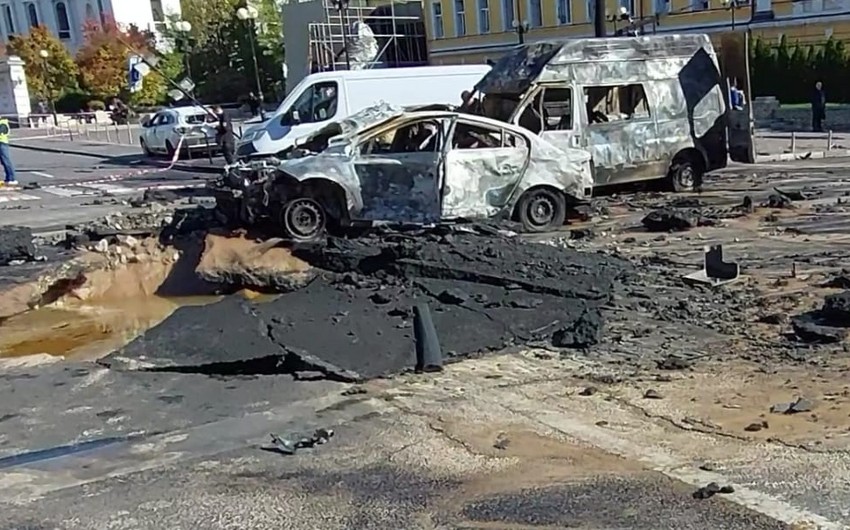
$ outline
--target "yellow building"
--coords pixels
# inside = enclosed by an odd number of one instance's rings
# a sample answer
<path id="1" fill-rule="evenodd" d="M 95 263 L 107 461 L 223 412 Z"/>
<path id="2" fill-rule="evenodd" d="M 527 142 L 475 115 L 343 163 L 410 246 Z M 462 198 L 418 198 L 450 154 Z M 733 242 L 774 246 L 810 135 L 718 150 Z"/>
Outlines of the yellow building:
<path id="1" fill-rule="evenodd" d="M 573 37 L 593 37 L 594 0 L 423 0 L 431 64 L 481 63 L 495 59 L 518 43 Z M 784 35 L 790 43 L 815 44 L 823 42 L 830 37 L 850 41 L 850 0 L 752 0 L 753 6 L 746 0 L 606 0 L 608 35 L 629 22 L 611 20 L 611 14 L 620 13 L 623 8 L 636 20 L 646 22 L 644 33 L 674 33 L 691 32 L 714 33 L 731 29 L 751 31 L 752 35 L 776 42 Z"/>

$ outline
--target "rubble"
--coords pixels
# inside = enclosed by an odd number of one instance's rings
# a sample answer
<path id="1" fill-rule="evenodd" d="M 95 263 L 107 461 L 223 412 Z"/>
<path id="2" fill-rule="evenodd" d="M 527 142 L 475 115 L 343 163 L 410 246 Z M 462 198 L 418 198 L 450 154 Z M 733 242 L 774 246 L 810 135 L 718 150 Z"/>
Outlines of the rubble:
<path id="1" fill-rule="evenodd" d="M 701 217 L 700 214 L 692 210 L 686 209 L 663 208 L 652 211 L 643 218 L 642 223 L 647 230 L 653 232 L 686 231 L 699 225 Z"/>
<path id="2" fill-rule="evenodd" d="M 845 291 L 840 293 L 832 294 L 825 297 L 822 309 L 791 318 L 793 330 L 798 339 L 806 342 L 827 343 L 843 342 L 850 331 L 850 291 Z"/>
<path id="3" fill-rule="evenodd" d="M 33 240 L 33 234 L 31 229 L 27 227 L 11 226 L 4 226 L 0 233 L 0 265 L 7 265 L 36 260 L 36 249 Z"/>
<path id="4" fill-rule="evenodd" d="M 427 302 L 442 350 L 455 359 L 475 353 L 500 350 L 510 345 L 545 340 L 561 347 L 587 349 L 601 341 L 603 319 L 599 307 L 610 299 L 615 279 L 632 267 L 620 259 L 525 242 L 517 238 L 436 230 L 415 235 L 393 233 L 372 235 L 355 240 L 331 239 L 328 244 L 296 248 L 292 254 L 324 272 L 303 287 L 266 302 L 254 303 L 232 297 L 206 307 L 186 307 L 103 361 L 113 367 L 147 366 L 158 369 L 239 370 L 278 371 L 316 370 L 341 380 L 368 378 L 414 368 L 412 306 Z"/>

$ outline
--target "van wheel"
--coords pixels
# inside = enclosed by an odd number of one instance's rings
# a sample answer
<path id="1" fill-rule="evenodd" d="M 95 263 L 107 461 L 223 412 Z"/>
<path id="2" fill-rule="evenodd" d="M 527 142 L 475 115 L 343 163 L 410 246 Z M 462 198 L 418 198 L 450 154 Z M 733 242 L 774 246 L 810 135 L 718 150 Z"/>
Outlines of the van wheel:
<path id="1" fill-rule="evenodd" d="M 564 225 L 566 214 L 566 201 L 563 193 L 547 188 L 538 188 L 524 193 L 519 200 L 517 207 L 517 216 L 525 231 L 530 232 L 543 232 L 557 229 Z"/>
<path id="2" fill-rule="evenodd" d="M 701 188 L 702 182 L 702 166 L 696 163 L 689 157 L 677 157 L 671 166 L 668 177 L 670 187 L 676 192 L 689 192 Z"/>
<path id="3" fill-rule="evenodd" d="M 286 203 L 281 210 L 281 223 L 287 236 L 298 242 L 306 242 L 313 241 L 324 235 L 327 223 L 327 215 L 323 205 L 311 198 L 302 197 L 294 199 Z"/>

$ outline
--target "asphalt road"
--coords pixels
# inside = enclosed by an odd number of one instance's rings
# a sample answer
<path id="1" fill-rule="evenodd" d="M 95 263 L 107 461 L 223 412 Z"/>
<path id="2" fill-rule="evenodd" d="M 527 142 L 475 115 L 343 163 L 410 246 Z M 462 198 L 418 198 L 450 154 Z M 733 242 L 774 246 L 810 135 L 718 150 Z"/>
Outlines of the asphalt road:
<path id="1" fill-rule="evenodd" d="M 60 228 L 66 224 L 84 221 L 126 208 L 121 202 L 148 189 L 174 189 L 188 186 L 201 188 L 209 174 L 165 168 L 169 161 L 162 159 L 154 160 L 146 159 L 134 146 L 98 146 L 90 148 L 91 154 L 65 154 L 21 148 L 12 146 L 12 156 L 21 188 L 0 188 L 0 215 L 2 224 L 27 225 L 38 231 L 48 231 Z"/>
<path id="2" fill-rule="evenodd" d="M 790 529 L 789 521 L 810 520 L 812 525 L 793 528 L 846 528 L 850 498 L 846 482 L 848 464 L 845 447 L 821 450 L 768 440 L 788 435 L 786 422 L 806 420 L 769 416 L 771 427 L 762 439 L 747 439 L 742 427 L 715 436 L 698 425 L 706 412 L 685 407 L 719 403 L 716 422 L 739 413 L 744 424 L 752 422 L 774 402 L 797 394 L 796 385 L 815 379 L 808 364 L 792 376 L 780 371 L 779 363 L 747 368 L 758 374 L 771 374 L 796 386 L 760 399 L 758 408 L 704 396 L 732 378 L 725 400 L 760 387 L 731 377 L 750 372 L 720 370 L 712 380 L 699 372 L 665 373 L 664 381 L 647 372 L 620 385 L 601 383 L 598 395 L 579 397 L 591 374 L 632 371 L 616 362 L 602 366 L 586 357 L 570 360 L 537 352 L 469 361 L 448 367 L 444 374 L 411 375 L 367 384 L 364 393 L 344 394 L 345 384 L 295 381 L 290 376 L 210 377 L 193 374 L 129 373 L 108 370 L 91 363 L 64 362 L 20 368 L 0 367 L 0 494 L 1 529 L 255 529 L 280 528 L 480 529 L 561 528 L 608 529 Z M 108 167 L 90 157 L 27 155 L 14 150 L 22 181 L 68 189 L 85 188 L 93 173 L 101 177 L 131 166 L 113 159 Z M 3 222 L 49 215 L 54 219 L 92 215 L 91 196 L 60 196 L 42 189 L 21 191 L 40 198 L 4 203 Z M 260 450 L 269 433 L 307 433 L 318 427 L 333 427 L 337 435 L 326 445 L 288 457 Z M 818 171 L 838 183 L 850 181 L 847 158 L 760 166 L 759 171 L 786 173 L 786 183 Z M 735 493 L 698 501 L 691 496 L 698 487 L 713 481 L 734 485 Z M 714 188 L 741 186 L 752 167 L 736 166 L 722 172 Z M 675 343 L 648 344 L 642 335 L 628 336 L 622 342 L 623 349 L 675 350 Z M 846 404 L 818 407 L 811 431 L 820 433 L 831 409 L 846 422 Z M 162 183 L 197 183 L 187 172 L 162 172 Z M 846 386 L 842 371 L 825 383 L 829 396 L 838 396 Z M 648 385 L 660 389 L 667 399 L 647 400 L 642 394 Z M 697 252 L 706 241 L 696 236 L 682 247 Z M 7 209 L 12 202 L 39 204 L 30 211 Z M 676 385 L 689 384 L 685 398 L 673 401 Z M 127 188 L 145 182 L 144 177 L 114 181 Z M 835 433 L 833 443 L 839 446 L 845 434 Z M 663 241 L 651 252 L 664 254 Z"/>

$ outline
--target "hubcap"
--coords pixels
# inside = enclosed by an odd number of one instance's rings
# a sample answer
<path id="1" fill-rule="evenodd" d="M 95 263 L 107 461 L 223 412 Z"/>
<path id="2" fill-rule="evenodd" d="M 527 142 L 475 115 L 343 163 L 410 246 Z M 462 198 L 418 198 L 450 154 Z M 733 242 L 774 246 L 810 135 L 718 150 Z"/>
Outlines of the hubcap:
<path id="1" fill-rule="evenodd" d="M 288 227 L 294 236 L 308 238 L 317 235 L 322 228 L 323 217 L 323 213 L 318 205 L 311 200 L 301 199 L 289 206 L 288 211 Z"/>
<path id="2" fill-rule="evenodd" d="M 691 188 L 694 184 L 694 179 L 695 175 L 692 167 L 688 166 L 683 168 L 679 170 L 679 181 L 682 186 L 686 188 Z"/>
<path id="3" fill-rule="evenodd" d="M 543 196 L 539 196 L 533 199 L 529 206 L 529 218 L 536 226 L 543 226 L 549 224 L 554 216 L 555 212 L 555 204 L 549 197 Z"/>

